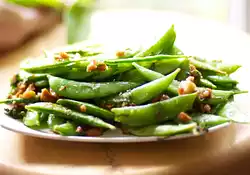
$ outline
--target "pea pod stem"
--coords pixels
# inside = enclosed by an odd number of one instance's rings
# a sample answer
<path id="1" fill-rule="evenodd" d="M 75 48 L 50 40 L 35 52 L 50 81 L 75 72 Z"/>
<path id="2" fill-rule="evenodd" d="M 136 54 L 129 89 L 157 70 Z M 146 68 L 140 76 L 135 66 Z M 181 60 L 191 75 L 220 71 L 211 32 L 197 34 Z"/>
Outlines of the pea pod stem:
<path id="1" fill-rule="evenodd" d="M 115 127 L 113 125 L 109 124 L 98 118 L 90 115 L 86 115 L 82 113 L 77 112 L 64 107 L 60 105 L 47 102 L 40 102 L 36 103 L 25 106 L 26 109 L 35 111 L 53 114 L 59 117 L 75 121 L 77 123 L 82 124 L 86 124 L 92 126 L 103 127 L 101 128 L 115 129 Z"/>

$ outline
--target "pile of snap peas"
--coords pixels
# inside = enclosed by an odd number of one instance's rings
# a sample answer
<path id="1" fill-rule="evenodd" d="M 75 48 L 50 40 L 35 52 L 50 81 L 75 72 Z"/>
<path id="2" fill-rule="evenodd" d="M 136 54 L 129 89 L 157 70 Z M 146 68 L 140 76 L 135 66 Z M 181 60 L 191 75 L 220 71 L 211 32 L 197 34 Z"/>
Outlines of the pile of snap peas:
<path id="1" fill-rule="evenodd" d="M 227 64 L 219 60 L 210 61 L 196 56 L 185 55 L 175 44 L 176 34 L 173 24 L 160 39 L 148 46 L 135 48 L 126 48 L 107 53 L 103 44 L 92 44 L 82 42 L 52 51 L 46 51 L 38 58 L 27 59 L 21 63 L 19 72 L 11 78 L 10 91 L 6 99 L 0 101 L 0 103 L 9 105 L 4 112 L 15 119 L 20 120 L 28 127 L 38 130 L 47 129 L 51 132 L 64 136 L 88 136 L 97 137 L 103 135 L 107 130 L 121 129 L 124 134 L 139 136 L 162 136 L 166 137 L 186 133 L 191 133 L 195 134 L 207 131 L 212 127 L 230 122 L 243 123 L 249 123 L 250 120 L 239 111 L 234 102 L 234 95 L 248 93 L 238 88 L 238 81 L 229 76 L 242 66 Z"/>

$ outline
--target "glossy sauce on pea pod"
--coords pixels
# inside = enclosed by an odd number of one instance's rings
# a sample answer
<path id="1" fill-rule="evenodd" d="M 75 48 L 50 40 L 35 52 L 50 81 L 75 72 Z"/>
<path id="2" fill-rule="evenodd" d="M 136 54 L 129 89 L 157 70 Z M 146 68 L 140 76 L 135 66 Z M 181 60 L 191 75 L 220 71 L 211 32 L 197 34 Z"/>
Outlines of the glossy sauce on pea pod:
<path id="1" fill-rule="evenodd" d="M 139 106 L 127 107 L 118 108 L 114 108 L 110 111 L 114 112 L 115 116 L 115 120 L 124 124 L 131 126 L 140 126 L 151 125 L 163 122 L 164 121 L 170 120 L 175 118 L 180 112 L 183 112 L 192 109 L 193 105 L 194 102 L 197 96 L 197 93 L 194 93 L 190 94 L 174 97 L 168 100 L 162 101 L 156 103 Z"/>
<path id="2" fill-rule="evenodd" d="M 52 76 L 48 76 L 48 77 L 50 88 L 60 96 L 66 97 L 72 99 L 79 100 L 88 99 L 99 98 L 119 93 L 138 86 L 140 85 L 139 83 L 129 82 L 117 82 L 97 83 L 93 83 L 79 82 L 65 79 L 57 77 Z"/>

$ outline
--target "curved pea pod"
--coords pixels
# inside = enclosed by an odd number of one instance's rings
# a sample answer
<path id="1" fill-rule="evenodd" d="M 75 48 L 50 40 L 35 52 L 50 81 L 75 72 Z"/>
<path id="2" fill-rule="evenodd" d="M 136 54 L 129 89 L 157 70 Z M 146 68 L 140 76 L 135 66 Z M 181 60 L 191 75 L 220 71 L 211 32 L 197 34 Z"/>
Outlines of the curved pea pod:
<path id="1" fill-rule="evenodd" d="M 198 113 L 200 114 L 195 114 L 191 115 L 193 121 L 197 123 L 198 123 L 198 125 L 202 128 L 208 128 L 212 127 L 225 123 L 229 122 L 231 121 L 227 118 L 212 114 L 204 114 Z"/>
<path id="2" fill-rule="evenodd" d="M 193 58 L 189 58 L 190 64 L 194 65 L 197 69 L 212 71 L 217 73 L 224 74 L 225 76 L 226 72 L 224 72 L 213 66 L 205 62 L 200 61 Z"/>
<path id="3" fill-rule="evenodd" d="M 76 136 L 79 134 L 75 131 L 77 130 L 77 125 L 72 122 L 67 121 L 67 122 L 62 124 L 56 125 L 54 125 L 52 129 L 54 132 L 59 134 L 63 136 Z"/>
<path id="4" fill-rule="evenodd" d="M 123 124 L 125 124 L 129 126 L 140 126 L 151 125 L 163 122 L 164 121 L 170 120 L 175 118 L 180 112 L 184 112 L 193 108 L 193 104 L 197 96 L 197 92 L 192 94 L 184 95 L 174 97 L 168 100 L 162 101 L 156 103 L 139 106 L 129 107 L 118 108 L 114 108 L 110 111 L 114 112 L 115 116 L 115 120 Z"/>
<path id="5" fill-rule="evenodd" d="M 48 77 L 50 88 L 60 96 L 61 96 L 77 100 L 99 98 L 107 96 L 128 90 L 138 86 L 139 84 L 140 83 L 130 82 L 117 82 L 97 83 L 92 83 L 80 82 L 74 81 L 52 76 L 48 76 Z"/>
<path id="6" fill-rule="evenodd" d="M 54 115 L 55 114 L 49 114 L 48 118 L 47 123 L 50 129 L 54 129 L 52 128 L 56 125 L 59 125 L 65 123 L 65 119 L 62 118 Z"/>
<path id="7" fill-rule="evenodd" d="M 198 57 L 194 57 L 194 59 L 208 64 L 212 66 L 217 68 L 219 70 L 226 73 L 227 74 L 231 74 L 238 70 L 241 66 L 242 65 L 232 64 L 224 63 L 220 60 L 215 60 L 209 61 L 203 58 Z M 209 74 L 214 74 L 211 72 L 206 72 Z"/>
<path id="8" fill-rule="evenodd" d="M 59 117 L 66 118 L 64 119 L 72 120 L 77 123 L 82 124 L 86 124 L 92 126 L 102 127 L 103 128 L 114 129 L 116 128 L 112 125 L 96 117 L 89 115 L 85 115 L 85 114 L 74 111 L 60 105 L 46 102 L 40 102 L 36 103 L 25 106 L 26 109 L 41 112 L 53 114 Z"/>
<path id="9" fill-rule="evenodd" d="M 18 98 L 6 99 L 0 100 L 0 104 L 13 104 L 18 103 L 16 104 L 22 103 L 26 104 L 38 102 L 39 101 L 39 97 L 37 95 L 36 97 L 28 99 L 22 98 Z"/>
<path id="10" fill-rule="evenodd" d="M 39 126 L 40 124 L 40 113 L 35 111 L 27 111 L 25 117 L 24 116 L 23 121 L 24 125 L 31 127 L 32 126 Z"/>
<path id="11" fill-rule="evenodd" d="M 154 44 L 150 46 L 145 50 L 137 54 L 136 57 L 141 57 L 153 55 L 164 54 L 170 53 L 176 38 L 176 34 L 175 32 L 174 25 L 172 25 L 166 33 Z"/>
<path id="12" fill-rule="evenodd" d="M 250 123 L 250 116 L 247 115 L 240 111 L 237 106 L 235 102 L 231 101 L 230 101 L 227 103 L 218 111 L 218 115 L 219 115 L 228 119 L 232 121 L 232 122 L 239 123 Z"/>
<path id="13" fill-rule="evenodd" d="M 83 112 L 84 113 L 89 114 L 106 119 L 110 119 L 113 120 L 114 118 L 114 114 L 111 112 L 107 110 L 94 105 L 89 103 L 83 102 L 67 99 L 58 99 L 56 103 L 69 108 L 73 110 L 75 110 L 79 112 Z M 83 106 L 84 107 L 86 111 L 82 111 L 84 110 L 80 108 Z"/>
<path id="14" fill-rule="evenodd" d="M 166 91 L 171 82 L 173 81 L 180 71 L 180 69 L 176 69 L 175 71 L 168 75 L 150 82 L 138 87 L 133 89 L 129 92 L 122 95 L 123 96 L 129 96 L 131 102 L 135 103 L 136 104 L 141 104 L 150 100 L 155 97 L 161 94 L 165 91 Z"/>
<path id="15" fill-rule="evenodd" d="M 171 136 L 186 133 L 192 133 L 197 128 L 197 124 L 195 123 L 192 123 L 188 124 L 183 124 L 175 125 L 171 124 L 153 125 L 137 128 L 128 128 L 128 132 L 134 135 L 139 136 L 166 136 L 164 137 Z"/>
<path id="16" fill-rule="evenodd" d="M 139 68 L 137 69 L 138 71 L 146 80 L 151 81 L 164 77 L 165 76 L 157 72 L 150 70 L 146 68 L 144 68 L 141 66 L 136 68 Z M 169 85 L 167 88 L 167 92 L 171 93 L 173 95 L 178 95 L 178 90 L 180 83 L 179 81 L 175 80 L 173 80 Z M 139 69 L 140 67 L 140 71 Z"/>
<path id="17" fill-rule="evenodd" d="M 171 55 L 184 55 L 184 52 L 176 46 L 174 45 L 169 53 Z"/>
<path id="18" fill-rule="evenodd" d="M 211 76 L 207 76 L 206 78 L 216 84 L 222 85 L 230 83 L 228 84 L 234 84 L 234 85 L 238 84 L 238 81 L 232 79 L 231 77 L 227 76 L 209 75 Z"/>
<path id="19" fill-rule="evenodd" d="M 142 66 L 141 66 L 138 64 L 134 62 L 132 64 L 140 74 L 141 75 L 144 77 L 146 77 L 147 80 L 152 81 L 157 79 L 160 78 L 164 77 L 164 75 L 162 75 L 162 74 L 155 71 L 153 71 Z"/>
<path id="20" fill-rule="evenodd" d="M 215 85 L 210 81 L 206 79 L 202 78 L 201 78 L 198 84 L 200 85 L 198 86 L 213 88 L 211 89 L 215 89 L 218 87 Z"/>

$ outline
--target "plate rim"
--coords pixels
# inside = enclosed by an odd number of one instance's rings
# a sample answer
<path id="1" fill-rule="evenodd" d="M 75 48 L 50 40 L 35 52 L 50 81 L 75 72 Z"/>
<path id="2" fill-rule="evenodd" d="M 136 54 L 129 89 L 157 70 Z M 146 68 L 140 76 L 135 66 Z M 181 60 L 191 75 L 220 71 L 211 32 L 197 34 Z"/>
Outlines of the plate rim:
<path id="1" fill-rule="evenodd" d="M 202 132 L 198 134 L 189 133 L 172 136 L 165 137 L 163 136 L 145 136 L 141 137 L 132 135 L 123 137 L 121 136 L 113 136 L 115 137 L 109 136 L 98 137 L 74 136 L 62 136 L 51 133 L 48 133 L 33 129 L 26 126 L 20 121 L 4 114 L 3 114 L 5 119 L 1 118 L 0 126 L 5 129 L 13 132 L 27 136 L 46 139 L 55 140 L 74 142 L 96 143 L 127 143 L 158 142 L 163 141 L 180 140 L 189 138 L 198 137 L 217 131 L 223 128 L 229 127 L 232 123 L 233 122 L 228 122 L 209 128 L 208 131 Z M 4 120 L 12 120 L 12 122 L 18 122 L 18 125 L 23 125 L 21 126 L 25 129 L 20 129 L 20 127 L 16 128 L 9 126 L 5 124 Z"/>

